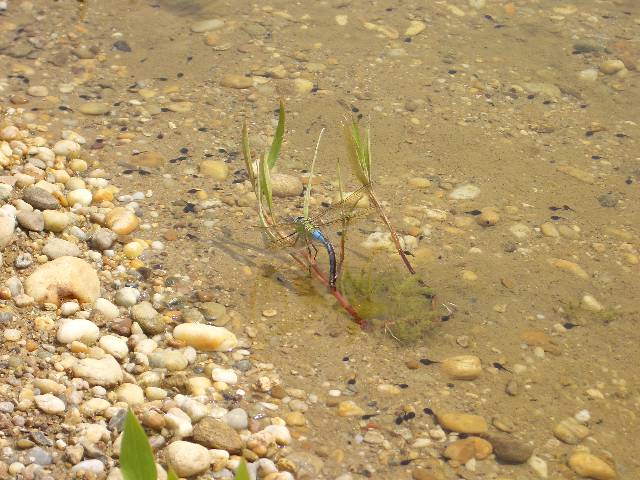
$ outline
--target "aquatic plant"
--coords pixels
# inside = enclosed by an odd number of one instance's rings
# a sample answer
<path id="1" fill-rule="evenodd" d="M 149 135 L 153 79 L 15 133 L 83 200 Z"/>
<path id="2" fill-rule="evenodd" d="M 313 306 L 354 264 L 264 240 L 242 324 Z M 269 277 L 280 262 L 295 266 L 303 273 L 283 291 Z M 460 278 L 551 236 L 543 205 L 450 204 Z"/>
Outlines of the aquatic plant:
<path id="1" fill-rule="evenodd" d="M 123 435 L 120 452 L 120 468 L 124 480 L 157 480 L 157 475 L 156 466 L 152 450 L 146 434 L 133 412 L 129 409 L 126 416 Z M 245 461 L 242 458 L 235 474 L 235 480 L 249 480 L 250 478 Z M 179 480 L 176 474 L 170 466 L 167 475 L 167 480 Z"/>

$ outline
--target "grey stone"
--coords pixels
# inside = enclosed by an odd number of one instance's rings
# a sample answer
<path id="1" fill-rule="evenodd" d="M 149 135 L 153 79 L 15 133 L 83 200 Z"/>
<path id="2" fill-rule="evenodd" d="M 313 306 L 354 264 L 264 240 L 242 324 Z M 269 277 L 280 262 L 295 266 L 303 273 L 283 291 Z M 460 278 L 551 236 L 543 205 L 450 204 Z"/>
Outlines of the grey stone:
<path id="1" fill-rule="evenodd" d="M 31 211 L 23 211 L 25 210 L 17 212 L 17 220 L 20 227 L 26 230 L 34 231 L 38 232 L 44 230 L 44 218 L 42 212 L 37 210 Z"/>
<path id="2" fill-rule="evenodd" d="M 91 248 L 97 250 L 102 251 L 111 248 L 117 237 L 117 234 L 111 230 L 107 228 L 101 228 L 91 236 L 89 241 Z"/>
<path id="3" fill-rule="evenodd" d="M 501 434 L 493 434 L 487 436 L 486 439 L 492 444 L 496 458 L 502 462 L 514 464 L 521 464 L 526 462 L 531 456 L 533 452 L 533 447 L 511 435 Z"/>
<path id="4" fill-rule="evenodd" d="M 236 453 L 240 452 L 243 446 L 242 440 L 236 431 L 226 423 L 211 417 L 205 417 L 195 425 L 193 432 L 193 437 L 196 442 L 210 449 L 222 449 L 232 453 Z"/>
<path id="5" fill-rule="evenodd" d="M 54 259 L 58 258 L 62 256 L 69 256 L 76 257 L 80 256 L 80 250 L 78 246 L 72 243 L 62 239 L 57 238 L 53 238 L 47 242 L 43 248 L 42 253 L 46 255 L 49 259 Z"/>
<path id="6" fill-rule="evenodd" d="M 25 189 L 22 197 L 23 201 L 40 210 L 55 210 L 59 208 L 60 204 L 54 196 L 42 188 L 32 186 Z"/>
<path id="7" fill-rule="evenodd" d="M 40 447 L 34 447 L 29 449 L 27 453 L 28 457 L 31 459 L 31 463 L 34 463 L 40 465 L 49 465 L 53 463 L 53 458 L 51 454 L 45 450 Z"/>
<path id="8" fill-rule="evenodd" d="M 166 324 L 164 320 L 153 307 L 150 302 L 144 301 L 131 307 L 130 312 L 134 321 L 138 322 L 145 334 L 150 335 L 155 335 L 165 332 Z"/>

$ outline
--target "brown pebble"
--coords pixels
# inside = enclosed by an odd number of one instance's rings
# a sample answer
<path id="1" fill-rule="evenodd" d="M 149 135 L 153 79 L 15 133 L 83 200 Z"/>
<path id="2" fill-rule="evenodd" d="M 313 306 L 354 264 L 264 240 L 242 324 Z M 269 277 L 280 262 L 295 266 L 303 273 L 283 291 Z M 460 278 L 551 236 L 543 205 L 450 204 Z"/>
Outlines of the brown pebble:
<path id="1" fill-rule="evenodd" d="M 406 360 L 405 364 L 407 368 L 413 370 L 418 369 L 420 365 L 418 361 L 414 359 L 412 359 L 407 361 Z"/>
<path id="2" fill-rule="evenodd" d="M 178 237 L 178 232 L 174 230 L 167 230 L 163 235 L 166 241 L 175 241 Z"/>
<path id="3" fill-rule="evenodd" d="M 123 319 L 117 319 L 111 323 L 111 329 L 113 332 L 126 337 L 130 336 L 131 334 L 132 319 L 128 318 Z"/>
<path id="4" fill-rule="evenodd" d="M 276 385 L 272 387 L 270 394 L 272 398 L 281 399 L 287 396 L 287 394 L 284 388 L 280 385 Z"/>
<path id="5" fill-rule="evenodd" d="M 20 105 L 28 103 L 29 99 L 25 95 L 19 94 L 15 94 L 10 96 L 10 102 L 15 105 Z"/>

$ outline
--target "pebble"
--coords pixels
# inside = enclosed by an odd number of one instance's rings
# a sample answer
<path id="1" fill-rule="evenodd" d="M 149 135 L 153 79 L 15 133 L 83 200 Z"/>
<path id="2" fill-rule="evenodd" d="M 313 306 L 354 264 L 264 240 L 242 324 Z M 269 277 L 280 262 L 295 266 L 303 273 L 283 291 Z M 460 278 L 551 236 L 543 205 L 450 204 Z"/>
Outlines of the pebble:
<path id="1" fill-rule="evenodd" d="M 127 307 L 131 307 L 137 303 L 140 296 L 140 292 L 136 288 L 130 287 L 123 287 L 116 291 L 114 297 L 114 301 L 116 305 Z"/>
<path id="2" fill-rule="evenodd" d="M 144 393 L 141 387 L 135 384 L 129 383 L 123 383 L 117 388 L 116 393 L 116 397 L 118 401 L 126 403 L 130 407 L 143 404 L 145 402 Z"/>
<path id="3" fill-rule="evenodd" d="M 409 27 L 405 30 L 404 35 L 404 36 L 408 37 L 412 37 L 417 35 L 426 29 L 426 25 L 423 21 L 412 20 L 410 23 Z"/>
<path id="4" fill-rule="evenodd" d="M 106 225 L 114 232 L 119 235 L 127 235 L 133 232 L 139 225 L 139 220 L 133 211 L 125 207 L 116 207 L 107 214 L 105 220 Z"/>
<path id="5" fill-rule="evenodd" d="M 248 426 L 248 414 L 244 409 L 240 408 L 234 408 L 225 415 L 224 419 L 228 425 L 232 428 L 236 430 L 245 430 Z"/>
<path id="6" fill-rule="evenodd" d="M 437 412 L 436 416 L 439 423 L 444 429 L 456 432 L 470 434 L 481 434 L 486 432 L 488 428 L 487 423 L 483 417 L 476 415 L 458 412 Z"/>
<path id="7" fill-rule="evenodd" d="M 90 237 L 89 241 L 91 248 L 101 251 L 110 249 L 113 245 L 117 238 L 117 234 L 111 230 L 107 228 L 100 228 L 94 233 Z"/>
<path id="8" fill-rule="evenodd" d="M 214 180 L 215 181 L 223 181 L 227 179 L 229 175 L 229 168 L 227 164 L 223 161 L 217 160 L 205 160 L 200 163 L 199 168 L 200 174 L 201 174 Z"/>
<path id="9" fill-rule="evenodd" d="M 441 362 L 441 368 L 450 378 L 460 380 L 473 380 L 479 377 L 482 371 L 481 362 L 479 357 L 471 355 L 461 355 L 447 358 Z"/>
<path id="10" fill-rule="evenodd" d="M 78 205 L 86 207 L 92 204 L 93 198 L 91 191 L 85 188 L 79 188 L 69 192 L 67 195 L 67 200 L 69 205 L 73 206 Z"/>
<path id="11" fill-rule="evenodd" d="M 98 459 L 88 459 L 90 460 L 85 460 L 78 463 L 71 468 L 72 473 L 80 472 L 84 472 L 91 473 L 95 475 L 98 475 L 103 473 L 105 469 L 104 463 Z"/>
<path id="12" fill-rule="evenodd" d="M 167 350 L 161 351 L 157 350 L 148 354 L 149 365 L 153 368 L 163 368 L 172 371 L 180 371 L 185 369 L 188 365 L 188 361 L 182 353 L 181 351 L 175 350 Z"/>
<path id="13" fill-rule="evenodd" d="M 595 183 L 595 177 L 593 174 L 569 165 L 562 165 L 557 167 L 557 170 L 576 179 L 588 184 L 592 184 Z"/>
<path id="14" fill-rule="evenodd" d="M 604 308 L 600 302 L 593 296 L 589 294 L 585 294 L 582 298 L 580 304 L 581 308 L 588 311 L 599 312 L 603 310 Z"/>
<path id="15" fill-rule="evenodd" d="M 44 228 L 47 231 L 57 233 L 61 233 L 70 225 L 72 221 L 70 217 L 67 212 L 61 212 L 53 210 L 46 210 L 41 213 L 43 214 Z"/>
<path id="16" fill-rule="evenodd" d="M 612 75 L 619 72 L 625 68 L 624 64 L 621 60 L 615 59 L 609 59 L 601 63 L 599 68 L 601 72 L 607 75 Z"/>
<path id="17" fill-rule="evenodd" d="M 296 197 L 300 195 L 303 189 L 303 184 L 299 177 L 291 175 L 278 173 L 273 173 L 271 176 L 272 192 L 274 197 L 286 198 L 287 197 Z"/>
<path id="18" fill-rule="evenodd" d="M 578 422 L 575 418 L 570 417 L 563 420 L 556 425 L 553 430 L 554 436 L 563 442 L 572 445 L 577 445 L 590 434 L 589 428 Z"/>
<path id="19" fill-rule="evenodd" d="M 495 210 L 491 208 L 482 209 L 481 214 L 476 217 L 476 222 L 480 225 L 485 227 L 494 226 L 499 222 L 500 218 L 499 214 Z"/>
<path id="20" fill-rule="evenodd" d="M 531 457 L 534 447 L 510 435 L 504 434 L 492 434 L 486 437 L 486 438 L 492 445 L 497 459 L 506 463 L 519 464 L 524 463 Z"/>
<path id="21" fill-rule="evenodd" d="M 44 230 L 44 218 L 42 212 L 36 210 L 32 211 L 21 210 L 17 214 L 16 218 L 20 227 L 26 230 L 34 231 L 39 232 Z M 1 245 L 1 239 L 0 241 L 0 247 Z"/>
<path id="22" fill-rule="evenodd" d="M 43 395 L 36 395 L 34 398 L 36 404 L 39 409 L 46 413 L 51 414 L 57 414 L 65 412 L 66 407 L 65 403 L 61 399 L 50 393 L 47 393 Z"/>
<path id="23" fill-rule="evenodd" d="M 339 403 L 338 408 L 338 415 L 342 417 L 357 416 L 361 416 L 365 414 L 365 411 L 354 402 L 350 400 L 346 400 L 348 401 L 343 401 Z"/>
<path id="24" fill-rule="evenodd" d="M 13 241 L 13 233 L 14 235 L 16 221 L 14 216 L 5 215 L 3 211 L 0 210 L 0 250 L 4 249 L 8 245 Z"/>
<path id="25" fill-rule="evenodd" d="M 554 224 L 550 222 L 545 222 L 540 227 L 541 231 L 544 236 L 556 238 L 560 237 L 560 234 L 558 230 Z"/>
<path id="26" fill-rule="evenodd" d="M 34 86 L 30 86 L 27 90 L 27 94 L 34 97 L 45 97 L 49 95 L 48 87 L 39 85 L 32 85 Z"/>
<path id="27" fill-rule="evenodd" d="M 595 82 L 598 78 L 598 70 L 593 68 L 592 68 L 582 70 L 578 73 L 578 77 L 581 81 L 590 82 Z"/>
<path id="28" fill-rule="evenodd" d="M 65 320 L 58 329 L 56 339 L 62 344 L 67 345 L 75 341 L 79 341 L 87 345 L 93 344 L 98 338 L 100 333 L 98 328 L 92 321 L 84 319 L 74 319 L 72 320 Z"/>
<path id="29" fill-rule="evenodd" d="M 243 442 L 237 432 L 225 422 L 211 417 L 205 417 L 195 425 L 193 432 L 193 439 L 198 443 L 210 449 L 220 449 L 225 450 L 231 453 L 235 453 L 240 452 L 243 446 Z"/>
<path id="30" fill-rule="evenodd" d="M 573 262 L 564 259 L 550 258 L 549 263 L 556 268 L 571 273 L 577 277 L 586 280 L 590 278 L 587 272 L 581 267 L 577 264 Z"/>
<path id="31" fill-rule="evenodd" d="M 104 298 L 98 298 L 94 304 L 94 310 L 99 313 L 108 320 L 112 320 L 118 317 L 120 313 L 118 307 L 108 300 Z"/>
<path id="32" fill-rule="evenodd" d="M 87 102 L 82 104 L 78 107 L 78 111 L 86 115 L 104 115 L 110 111 L 110 105 L 100 102 Z"/>
<path id="33" fill-rule="evenodd" d="M 113 335 L 104 335 L 99 340 L 98 344 L 103 350 L 117 359 L 120 360 L 127 358 L 129 351 L 128 345 L 126 339 L 124 338 Z"/>
<path id="34" fill-rule="evenodd" d="M 82 148 L 80 144 L 72 140 L 60 140 L 55 144 L 53 148 L 53 152 L 57 155 L 65 157 L 74 157 L 81 153 Z"/>
<path id="35" fill-rule="evenodd" d="M 13 342 L 19 341 L 22 335 L 20 330 L 16 329 L 8 328 L 3 331 L 3 336 L 6 341 Z"/>
<path id="36" fill-rule="evenodd" d="M 313 82 L 309 80 L 301 78 L 296 78 L 293 82 L 294 88 L 297 93 L 304 94 L 310 93 L 314 88 L 315 86 Z"/>
<path id="37" fill-rule="evenodd" d="M 492 453 L 493 448 L 490 442 L 479 437 L 473 437 L 473 436 L 462 440 L 458 440 L 448 445 L 444 452 L 444 456 L 452 460 L 455 460 L 463 464 L 467 463 L 470 459 L 474 458 L 480 460 L 487 458 Z"/>
<path id="38" fill-rule="evenodd" d="M 42 250 L 42 253 L 52 260 L 64 256 L 79 257 L 81 252 L 78 246 L 68 241 L 58 238 L 51 238 L 45 245 Z"/>
<path id="39" fill-rule="evenodd" d="M 39 266 L 26 280 L 24 284 L 26 294 L 33 298 L 36 302 L 60 304 L 62 299 L 75 298 L 81 303 L 93 303 L 100 295 L 100 281 L 94 268 L 84 260 L 69 256 L 63 256 Z"/>
<path id="40" fill-rule="evenodd" d="M 594 455 L 586 452 L 576 452 L 571 455 L 568 462 L 571 469 L 579 475 L 596 480 L 611 480 L 617 477 L 615 470 L 607 463 L 605 461 Z"/>
<path id="41" fill-rule="evenodd" d="M 245 89 L 249 88 L 253 86 L 253 81 L 251 77 L 247 77 L 243 75 L 233 74 L 226 74 L 220 81 L 220 86 L 224 87 L 236 89 Z"/>
<path id="42" fill-rule="evenodd" d="M 537 455 L 532 455 L 527 462 L 533 471 L 537 473 L 540 478 L 544 479 L 548 479 L 548 466 L 546 461 L 541 458 L 536 456 Z"/>
<path id="43" fill-rule="evenodd" d="M 232 385 L 238 383 L 238 377 L 236 373 L 232 369 L 214 368 L 212 371 L 212 380 L 218 382 L 223 382 Z"/>
<path id="44" fill-rule="evenodd" d="M 456 200 L 468 200 L 475 199 L 480 193 L 480 188 L 474 185 L 467 184 L 456 188 L 449 194 L 449 198 Z"/>
<path id="45" fill-rule="evenodd" d="M 191 31 L 195 33 L 202 33 L 222 28 L 224 25 L 224 21 L 220 19 L 210 19 L 206 20 L 200 21 L 191 25 Z"/>
<path id="46" fill-rule="evenodd" d="M 185 323 L 179 325 L 174 328 L 173 333 L 174 338 L 182 341 L 200 351 L 229 351 L 236 347 L 238 342 L 236 336 L 231 332 L 225 328 L 199 323 Z"/>
<path id="47" fill-rule="evenodd" d="M 168 463 L 179 477 L 190 477 L 204 472 L 208 469 L 210 462 L 210 455 L 208 450 L 203 446 L 196 443 L 188 442 L 179 440 L 172 443 L 165 449 L 165 456 Z"/>
<path id="48" fill-rule="evenodd" d="M 97 385 L 107 387 L 119 384 L 123 378 L 123 373 L 116 359 L 110 355 L 105 355 L 102 359 L 88 358 L 78 360 L 73 364 L 72 368 L 74 376 L 85 379 L 91 385 Z"/>
<path id="49" fill-rule="evenodd" d="M 159 315 L 157 311 L 153 307 L 151 303 L 147 301 L 144 301 L 130 307 L 131 316 L 134 321 L 138 322 L 144 333 L 151 336 L 159 334 L 164 332 L 166 327 L 166 323 L 163 317 Z"/>
<path id="50" fill-rule="evenodd" d="M 54 210 L 59 208 L 60 204 L 56 198 L 50 192 L 38 187 L 33 186 L 27 188 L 23 191 L 22 200 L 39 210 Z"/>

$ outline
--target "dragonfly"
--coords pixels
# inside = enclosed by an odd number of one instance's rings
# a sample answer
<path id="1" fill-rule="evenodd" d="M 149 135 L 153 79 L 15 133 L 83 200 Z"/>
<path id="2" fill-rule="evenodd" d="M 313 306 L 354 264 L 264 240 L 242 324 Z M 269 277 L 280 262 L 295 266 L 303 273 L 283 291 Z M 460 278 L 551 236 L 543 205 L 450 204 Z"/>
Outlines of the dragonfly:
<path id="1" fill-rule="evenodd" d="M 368 194 L 369 185 L 364 185 L 355 191 L 329 207 L 325 210 L 313 216 L 295 216 L 267 227 L 278 236 L 274 239 L 268 242 L 268 247 L 274 249 L 291 248 L 301 243 L 307 248 L 310 253 L 312 248 L 315 252 L 313 259 L 317 254 L 317 249 L 313 243 L 319 243 L 326 250 L 329 260 L 329 287 L 335 291 L 338 272 L 335 249 L 328 236 L 325 232 L 325 228 L 342 222 L 343 229 L 355 219 L 367 216 L 374 211 L 374 207 L 364 207 L 358 208 L 358 204 L 364 196 Z"/>

